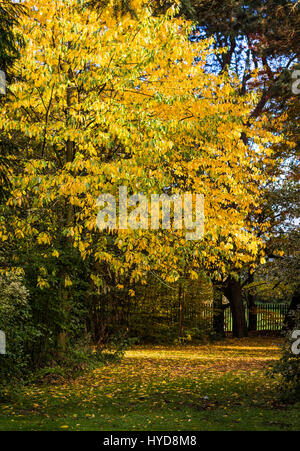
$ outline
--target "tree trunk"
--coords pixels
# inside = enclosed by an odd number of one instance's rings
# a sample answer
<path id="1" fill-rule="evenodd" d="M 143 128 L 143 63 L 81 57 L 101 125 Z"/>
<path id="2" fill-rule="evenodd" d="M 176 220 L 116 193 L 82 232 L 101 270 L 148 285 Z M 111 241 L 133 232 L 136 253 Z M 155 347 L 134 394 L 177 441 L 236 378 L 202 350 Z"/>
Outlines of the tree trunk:
<path id="1" fill-rule="evenodd" d="M 291 302 L 283 323 L 283 329 L 284 331 L 293 330 L 296 326 L 296 319 L 294 316 L 297 310 L 300 310 L 300 283 L 296 288 L 293 294 Z"/>
<path id="2" fill-rule="evenodd" d="M 225 336 L 224 327 L 224 309 L 222 303 L 222 296 L 223 294 L 218 285 L 218 284 L 213 283 L 213 330 L 217 338 L 222 338 Z"/>
<path id="3" fill-rule="evenodd" d="M 247 323 L 246 325 L 245 310 L 244 305 L 242 299 L 242 287 L 240 281 L 235 280 L 233 277 L 230 277 L 227 282 L 226 295 L 230 303 L 231 310 L 232 316 L 232 331 L 233 337 L 241 338 L 248 336 Z"/>
<path id="4" fill-rule="evenodd" d="M 66 276 L 69 276 L 68 268 L 64 268 L 61 275 L 61 300 L 60 309 L 63 314 L 66 325 L 70 309 L 70 300 L 71 296 L 69 287 L 64 286 L 64 281 Z M 63 208 L 62 209 L 62 222 L 67 229 L 74 225 L 74 208 L 69 200 L 65 199 Z M 68 338 L 66 328 L 63 324 L 58 332 L 57 341 L 60 355 L 65 352 Z M 76 87 L 66 87 L 66 102 L 67 108 L 66 123 L 66 127 L 70 118 L 70 110 L 73 104 L 73 98 L 75 94 Z M 72 140 L 68 139 L 66 145 L 65 162 L 68 163 L 73 161 L 75 156 L 75 144 Z M 73 248 L 73 238 L 69 235 L 65 240 L 65 250 Z M 73 80 L 73 75 L 71 71 L 69 71 L 69 76 L 70 80 Z"/>
<path id="5" fill-rule="evenodd" d="M 182 337 L 183 335 L 183 307 L 184 289 L 181 282 L 179 283 L 178 296 L 178 319 L 179 333 L 179 337 Z"/>
<path id="6" fill-rule="evenodd" d="M 64 331 L 60 331 L 62 332 L 59 332 L 57 337 L 58 351 L 58 356 L 60 359 L 63 358 L 66 349 L 67 333 Z"/>
<path id="7" fill-rule="evenodd" d="M 255 297 L 251 292 L 251 288 L 248 295 L 248 301 L 249 321 L 249 331 L 256 331 L 257 329 L 257 307 L 255 304 Z M 249 274 L 249 283 L 253 283 L 254 279 L 253 274 Z"/>
<path id="8" fill-rule="evenodd" d="M 254 298 L 252 302 L 252 300 L 250 301 L 249 299 L 249 331 L 256 331 L 257 329 L 257 306 L 255 305 Z"/>

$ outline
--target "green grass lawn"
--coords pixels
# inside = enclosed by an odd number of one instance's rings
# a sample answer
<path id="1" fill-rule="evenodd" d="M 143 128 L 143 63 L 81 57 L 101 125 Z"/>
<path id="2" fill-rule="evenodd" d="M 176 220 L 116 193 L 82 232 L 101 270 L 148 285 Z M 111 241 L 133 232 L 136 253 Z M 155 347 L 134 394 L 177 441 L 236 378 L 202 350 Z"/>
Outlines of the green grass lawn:
<path id="1" fill-rule="evenodd" d="M 265 375 L 266 368 L 279 357 L 278 338 L 252 338 L 250 339 L 230 339 L 211 345 L 180 347 L 137 347 L 127 352 L 125 358 L 121 363 L 100 368 L 83 375 L 74 380 L 59 384 L 36 385 L 20 389 L 14 402 L 0 403 L 0 430 L 105 430 L 109 431 L 160 430 L 174 431 L 197 430 L 300 430 L 300 405 L 287 406 L 278 400 L 279 381 L 272 380 Z"/>

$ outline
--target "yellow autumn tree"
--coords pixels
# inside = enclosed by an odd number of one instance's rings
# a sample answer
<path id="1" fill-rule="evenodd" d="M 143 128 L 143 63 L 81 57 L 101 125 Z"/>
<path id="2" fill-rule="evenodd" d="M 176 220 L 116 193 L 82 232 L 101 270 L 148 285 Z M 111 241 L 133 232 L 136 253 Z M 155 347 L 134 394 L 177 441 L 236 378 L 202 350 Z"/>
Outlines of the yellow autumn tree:
<path id="1" fill-rule="evenodd" d="M 188 38 L 192 24 L 176 17 L 173 8 L 162 17 L 153 17 L 150 9 L 135 1 L 138 14 L 115 15 L 114 1 L 109 1 L 99 10 L 91 9 L 86 3 L 75 0 L 57 0 L 52 2 L 29 0 L 25 2 L 29 12 L 23 21 L 21 29 L 26 45 L 13 69 L 16 75 L 8 90 L 8 101 L 1 114 L 0 123 L 2 130 L 11 135 L 23 150 L 19 168 L 11 177 L 12 191 L 6 207 L 10 211 L 8 224 L 3 219 L 0 232 L 2 240 L 22 240 L 36 243 L 46 259 L 51 256 L 60 259 L 61 239 L 65 236 L 65 245 L 77 248 L 82 258 L 96 262 L 93 281 L 101 285 L 100 264 L 111 266 L 121 287 L 123 275 L 129 273 L 132 280 L 144 279 L 148 270 L 157 270 L 167 281 L 175 281 L 182 273 L 196 278 L 198 270 L 206 268 L 217 276 L 226 273 L 227 262 L 236 267 L 255 258 L 262 244 L 248 226 L 247 218 L 253 207 L 259 204 L 259 190 L 265 178 L 259 163 L 269 155 L 268 144 L 271 136 L 258 121 L 249 125 L 246 121 L 255 99 L 239 95 L 239 80 L 225 74 L 217 75 L 205 73 L 205 63 L 210 51 L 210 40 L 192 44 Z M 99 231 L 96 224 L 97 198 L 101 193 L 109 193 L 117 197 L 119 186 L 126 186 L 129 193 L 199 193 L 205 195 L 205 234 L 201 240 L 186 242 L 184 230 L 115 230 L 110 233 Z M 47 270 L 41 266 L 38 281 L 40 287 L 47 284 Z M 73 282 L 67 273 L 62 273 L 63 283 L 67 290 Z M 240 138 L 244 132 L 248 138 L 247 144 Z"/>

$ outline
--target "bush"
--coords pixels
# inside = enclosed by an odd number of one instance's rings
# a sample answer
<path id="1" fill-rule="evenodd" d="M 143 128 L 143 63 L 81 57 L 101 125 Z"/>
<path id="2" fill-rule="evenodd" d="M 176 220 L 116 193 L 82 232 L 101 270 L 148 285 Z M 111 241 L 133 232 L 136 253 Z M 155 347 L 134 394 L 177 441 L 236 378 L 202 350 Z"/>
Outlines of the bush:
<path id="1" fill-rule="evenodd" d="M 274 365 L 269 373 L 272 376 L 279 375 L 281 381 L 280 398 L 288 402 L 295 402 L 300 401 L 300 354 L 295 354 L 292 350 L 292 346 L 296 339 L 292 337 L 292 331 L 288 331 L 285 341 L 282 347 L 282 355 L 279 361 Z M 293 312 L 293 321 L 295 325 L 294 330 L 300 330 L 300 311 Z"/>
<path id="2" fill-rule="evenodd" d="M 184 332 L 183 336 L 178 337 L 174 340 L 174 344 L 179 345 L 186 345 L 193 344 L 206 343 L 211 340 L 213 339 L 211 331 L 206 329 L 200 325 L 200 327 L 194 327 L 189 329 Z"/>
<path id="3" fill-rule="evenodd" d="M 51 365 L 44 367 L 35 372 L 33 377 L 35 381 L 49 383 L 58 383 L 66 379 L 72 379 L 85 370 L 92 370 L 104 365 L 119 362 L 123 357 L 125 352 L 135 341 L 135 339 L 125 337 L 121 335 L 113 337 L 105 344 L 95 347 L 92 343 L 91 338 L 88 334 L 87 336 L 79 340 L 75 343 L 69 345 L 67 349 L 59 359 L 51 362 Z"/>
<path id="4" fill-rule="evenodd" d="M 6 334 L 6 354 L 0 356 L 1 361 L 0 370 L 0 389 L 8 383 L 22 379 L 30 371 L 31 355 L 30 351 L 32 344 L 40 335 L 33 325 L 30 307 L 28 303 L 29 294 L 23 284 L 20 276 L 14 274 L 0 275 L 0 329 Z"/>

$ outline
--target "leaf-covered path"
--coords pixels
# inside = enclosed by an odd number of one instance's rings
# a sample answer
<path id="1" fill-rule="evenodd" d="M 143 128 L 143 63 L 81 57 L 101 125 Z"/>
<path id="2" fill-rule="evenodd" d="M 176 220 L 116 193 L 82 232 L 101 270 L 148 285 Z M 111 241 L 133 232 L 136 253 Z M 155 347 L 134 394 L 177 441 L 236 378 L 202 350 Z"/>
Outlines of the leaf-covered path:
<path id="1" fill-rule="evenodd" d="M 228 340 L 211 345 L 172 347 L 138 347 L 127 352 L 123 362 L 110 366 L 102 367 L 81 376 L 71 382 L 28 387 L 20 393 L 14 403 L 0 405 L 0 430 L 10 429 L 33 430 L 169 430 L 300 430 L 299 405 L 287 406 L 277 400 L 278 382 L 266 377 L 265 369 L 279 356 L 278 339 L 270 338 L 251 339 Z"/>

